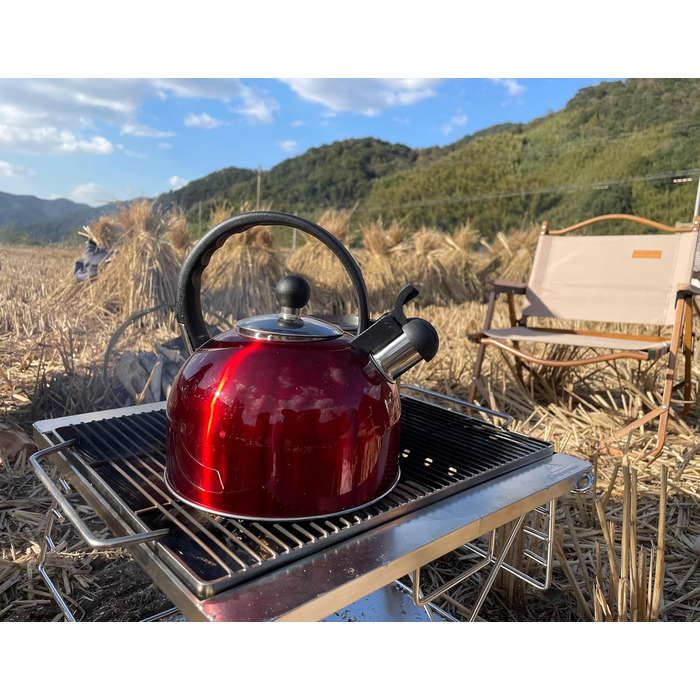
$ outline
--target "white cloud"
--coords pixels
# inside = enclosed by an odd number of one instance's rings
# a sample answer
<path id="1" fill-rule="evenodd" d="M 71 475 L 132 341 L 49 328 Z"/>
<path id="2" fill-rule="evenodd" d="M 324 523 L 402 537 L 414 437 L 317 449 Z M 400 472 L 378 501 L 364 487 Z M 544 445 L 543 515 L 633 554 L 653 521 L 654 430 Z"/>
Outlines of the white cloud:
<path id="1" fill-rule="evenodd" d="M 188 184 L 189 181 L 179 176 L 175 175 L 167 179 L 171 189 L 176 190 L 181 188 Z"/>
<path id="2" fill-rule="evenodd" d="M 199 115 L 189 114 L 184 121 L 185 126 L 209 129 L 217 128 L 224 125 L 225 122 L 212 117 L 208 113 L 203 113 Z"/>
<path id="3" fill-rule="evenodd" d="M 169 91 L 179 97 L 190 99 L 196 99 L 200 98 L 221 100 L 227 102 L 236 97 L 243 86 L 238 79 L 184 79 L 155 79 L 150 82 L 158 89 L 159 93 L 166 96 Z"/>
<path id="4" fill-rule="evenodd" d="M 240 114 L 246 117 L 249 123 L 270 123 L 274 121 L 274 114 L 279 108 L 279 104 L 273 99 L 266 96 L 256 89 L 241 85 L 241 89 L 239 94 L 243 101 L 243 106 L 231 108 L 233 112 Z"/>
<path id="5" fill-rule="evenodd" d="M 510 96 L 518 96 L 526 91 L 526 87 L 518 82 L 514 79 L 510 79 L 496 78 L 497 79 L 492 79 L 496 84 L 504 86 Z"/>
<path id="6" fill-rule="evenodd" d="M 237 79 L 15 79 L 1 78 L 0 83 L 0 148 L 38 153 L 79 153 L 107 154 L 114 150 L 104 131 L 105 126 L 118 129 L 123 135 L 164 139 L 176 134 L 138 122 L 137 118 L 145 102 L 154 99 L 212 99 L 225 103 L 229 109 L 244 115 L 252 122 L 271 122 L 279 106 L 275 100 L 258 88 L 246 85 Z"/>
<path id="7" fill-rule="evenodd" d="M 36 174 L 32 170 L 19 166 L 14 165 L 6 161 L 0 161 L 0 175 L 10 178 L 25 177 Z"/>
<path id="8" fill-rule="evenodd" d="M 128 157 L 133 158 L 144 159 L 148 157 L 144 154 L 127 149 L 123 144 L 117 144 L 116 148 L 122 152 Z"/>
<path id="9" fill-rule="evenodd" d="M 171 150 L 173 149 L 173 145 L 171 143 L 165 142 L 161 142 L 157 144 L 157 148 L 164 150 Z"/>
<path id="10" fill-rule="evenodd" d="M 70 198 L 75 202 L 87 204 L 93 206 L 99 206 L 115 200 L 115 198 L 108 193 L 106 189 L 101 186 L 94 183 L 84 183 L 73 188 Z"/>
<path id="11" fill-rule="evenodd" d="M 62 142 L 58 148 L 59 152 L 70 153 L 76 153 L 80 152 L 94 154 L 108 154 L 112 152 L 114 148 L 112 144 L 108 140 L 101 136 L 95 136 L 88 140 L 83 140 L 70 135 L 67 139 Z"/>
<path id="12" fill-rule="evenodd" d="M 395 107 L 411 105 L 419 101 L 435 96 L 435 89 L 439 83 L 440 79 L 376 79 L 372 78 L 348 79 L 313 79 L 291 78 L 283 81 L 303 99 L 320 104 L 334 111 L 350 111 L 369 116 L 377 116 L 387 109 Z"/>
<path id="13" fill-rule="evenodd" d="M 168 138 L 176 135 L 174 132 L 169 132 L 157 130 L 153 127 L 133 122 L 129 122 L 122 127 L 121 134 L 125 134 L 138 137 L 155 138 Z"/>
<path id="14" fill-rule="evenodd" d="M 52 126 L 43 126 L 29 127 L 0 124 L 0 147 L 33 152 L 86 153 L 97 154 L 110 154 L 114 148 L 110 141 L 101 136 L 94 136 L 88 139 L 82 139 L 73 131 L 66 129 L 58 129 Z"/>
<path id="15" fill-rule="evenodd" d="M 456 127 L 462 127 L 466 125 L 467 121 L 467 115 L 463 113 L 461 109 L 458 109 L 457 113 L 449 119 L 449 121 L 443 124 L 441 128 L 443 134 L 446 135 L 450 134 L 454 129 Z"/>
<path id="16" fill-rule="evenodd" d="M 293 128 L 295 128 L 300 127 L 305 125 L 305 122 L 301 120 L 295 120 L 289 125 Z"/>
<path id="17" fill-rule="evenodd" d="M 277 144 L 282 150 L 291 153 L 297 150 L 297 141 L 293 140 L 285 140 L 283 141 L 278 141 Z"/>

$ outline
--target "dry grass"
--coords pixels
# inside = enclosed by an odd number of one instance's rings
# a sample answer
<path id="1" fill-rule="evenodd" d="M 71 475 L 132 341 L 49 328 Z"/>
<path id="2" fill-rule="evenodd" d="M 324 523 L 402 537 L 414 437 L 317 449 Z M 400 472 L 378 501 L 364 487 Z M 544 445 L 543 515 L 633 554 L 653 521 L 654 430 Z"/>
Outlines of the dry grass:
<path id="1" fill-rule="evenodd" d="M 49 296 L 43 308 L 58 304 L 66 305 L 76 311 L 79 307 L 85 313 L 93 314 L 98 313 L 114 314 L 120 321 L 141 310 L 165 304 L 174 304 L 178 274 L 187 249 L 186 236 L 187 229 L 184 215 L 176 210 L 165 213 L 157 206 L 145 200 L 138 200 L 107 217 L 100 219 L 94 227 L 86 227 L 87 231 L 101 237 L 102 242 L 112 253 L 110 262 L 95 279 L 87 283 L 76 281 L 69 273 L 55 292 Z"/>
<path id="2" fill-rule="evenodd" d="M 311 284 L 311 299 L 304 312 L 309 313 L 344 314 L 356 313 L 357 311 L 352 283 L 340 261 L 326 245 L 314 237 L 303 233 L 304 244 L 289 255 L 286 261 L 286 268 L 289 273 L 303 275 Z M 349 221 L 355 209 L 339 210 L 329 209 L 315 222 L 348 247 L 348 231 Z"/>
<path id="3" fill-rule="evenodd" d="M 402 257 L 401 253 L 397 252 L 408 238 L 409 233 L 402 223 L 395 220 L 389 225 L 385 226 L 383 220 L 379 219 L 373 222 L 362 225 L 361 229 L 365 251 L 365 256 L 362 263 L 362 268 L 367 288 L 370 313 L 375 317 L 380 315 L 393 306 L 396 297 L 397 291 L 407 283 L 401 272 L 401 268 L 396 264 L 398 258 Z"/>
<path id="4" fill-rule="evenodd" d="M 553 588 L 541 593 L 502 576 L 481 612 L 483 619 L 524 620 L 700 620 L 700 559 L 694 547 L 700 532 L 700 457 L 696 456 L 699 415 L 695 404 L 685 420 L 671 420 L 666 450 L 651 465 L 636 458 L 653 439 L 653 428 L 635 431 L 608 454 L 596 453 L 596 444 L 655 400 L 666 365 L 659 363 L 643 374 L 637 362 L 618 362 L 594 370 L 582 368 L 553 377 L 526 376 L 525 385 L 519 385 L 498 352 L 488 352 L 481 388 L 490 405 L 515 417 L 514 429 L 552 441 L 556 449 L 593 463 L 596 485 L 589 494 L 568 496 L 558 501 Z M 55 249 L 42 258 L 42 275 L 38 275 L 35 249 L 0 246 L 0 397 L 2 401 L 2 430 L 18 430 L 29 436 L 33 420 L 113 407 L 114 397 L 102 383 L 101 363 L 106 347 L 122 316 L 103 304 L 48 303 L 63 286 L 80 251 Z M 48 498 L 28 466 L 26 450 L 0 456 L 0 620 L 53 620 L 61 617 L 35 570 Z M 140 619 L 167 604 L 124 551 L 87 552 L 68 526 L 58 526 L 55 539 L 61 554 L 49 558 L 49 570 L 86 619 Z M 433 362 L 419 365 L 406 375 L 406 381 L 465 399 L 477 347 L 465 337 L 482 325 L 485 308 L 481 300 L 451 301 L 421 307 L 420 315 L 436 325 L 442 346 Z M 424 570 L 426 591 L 451 577 L 471 556 L 459 550 Z M 467 617 L 480 577 L 453 588 L 440 603 L 460 619 Z M 156 328 L 125 335 L 125 344 L 149 343 L 175 335 L 165 316 Z M 400 255 L 408 236 L 395 244 L 367 245 L 367 255 Z M 119 306 L 139 303 L 134 288 L 120 296 Z M 696 348 L 692 369 L 694 384 L 700 383 L 700 364 Z M 378 231 L 381 236 L 404 235 L 391 225 Z M 139 286 L 133 273 L 121 277 L 125 285 Z M 484 270 L 484 259 L 476 253 L 472 269 Z M 505 304 L 498 308 L 496 321 L 507 322 Z M 144 212 L 139 226 L 159 225 Z M 529 246 L 507 240 L 511 252 Z M 426 257 L 444 249 L 423 247 Z M 463 251 L 470 257 L 472 245 L 463 245 Z M 101 525 L 95 518 L 90 523 L 99 532 Z M 414 244 L 404 252 L 410 257 L 416 249 Z M 400 284 L 388 291 L 393 300 Z M 103 287 L 105 296 L 114 288 L 110 284 Z M 307 249 L 309 269 L 315 271 Z"/>
<path id="5" fill-rule="evenodd" d="M 509 236 L 505 236 L 502 232 L 498 233 L 494 242 L 489 244 L 482 240 L 481 243 L 489 250 L 489 255 L 478 274 L 479 279 L 483 280 L 489 277 L 502 279 L 517 282 L 526 282 L 531 271 L 534 254 L 540 230 L 539 226 L 532 226 L 521 231 L 515 232 Z"/>
<path id="6" fill-rule="evenodd" d="M 269 227 L 256 226 L 244 232 L 230 237 L 220 249 L 214 253 L 211 260 L 202 277 L 202 288 L 205 299 L 203 306 L 232 322 L 247 316 L 274 312 L 278 306 L 274 293 L 275 285 L 285 273 L 284 260 L 281 254 L 273 249 L 272 234 Z M 213 209 L 209 222 L 209 229 L 236 214 L 251 210 L 247 204 L 237 209 L 224 199 Z"/>

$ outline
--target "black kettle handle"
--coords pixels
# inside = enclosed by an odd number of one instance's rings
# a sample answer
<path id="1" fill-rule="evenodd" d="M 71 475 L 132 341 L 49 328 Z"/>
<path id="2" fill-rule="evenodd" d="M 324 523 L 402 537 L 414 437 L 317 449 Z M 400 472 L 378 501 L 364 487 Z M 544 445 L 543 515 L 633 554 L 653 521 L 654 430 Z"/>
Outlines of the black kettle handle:
<path id="1" fill-rule="evenodd" d="M 191 353 L 210 339 L 203 317 L 201 305 L 201 283 L 202 273 L 209 263 L 214 252 L 220 248 L 230 236 L 243 232 L 255 226 L 266 226 L 279 225 L 297 229 L 316 238 L 326 245 L 338 258 L 349 275 L 356 293 L 358 304 L 358 335 L 369 327 L 369 316 L 367 292 L 363 276 L 357 263 L 341 242 L 326 230 L 311 221 L 286 213 L 270 211 L 255 211 L 236 215 L 215 226 L 198 241 L 187 256 L 180 271 L 177 285 L 175 311 L 177 320 L 183 331 L 184 339 L 189 345 L 188 349 Z"/>

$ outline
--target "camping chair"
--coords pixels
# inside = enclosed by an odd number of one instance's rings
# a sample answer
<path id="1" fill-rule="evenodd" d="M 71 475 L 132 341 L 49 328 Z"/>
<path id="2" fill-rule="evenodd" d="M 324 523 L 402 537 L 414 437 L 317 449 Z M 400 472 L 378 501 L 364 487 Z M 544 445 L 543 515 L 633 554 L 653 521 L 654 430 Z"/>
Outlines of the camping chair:
<path id="1" fill-rule="evenodd" d="M 492 287 L 482 331 L 468 335 L 469 339 L 479 344 L 468 400 L 474 402 L 487 347 L 493 346 L 514 357 L 515 371 L 521 382 L 523 367 L 530 363 L 553 367 L 572 367 L 627 358 L 653 362 L 668 354 L 668 369 L 664 383 L 661 403 L 605 440 L 600 447 L 655 419 L 659 419 L 656 447 L 648 456 L 655 457 L 663 450 L 672 393 L 683 388 L 683 417 L 690 409 L 693 304 L 698 289 L 690 285 L 700 225 L 700 217 L 696 217 L 692 226 L 675 228 L 633 215 L 615 214 L 596 217 L 558 231 L 550 231 L 547 222 L 543 222 L 528 283 L 521 283 L 492 279 L 485 280 Z M 649 226 L 661 232 L 638 235 L 563 235 L 602 221 L 625 220 Z M 591 350 L 576 359 L 557 360 L 524 352 L 519 346 L 532 343 L 577 346 Z M 612 331 L 612 325 L 622 323 L 670 327 L 670 331 L 656 335 L 632 335 Z M 504 294 L 508 305 L 510 328 L 492 328 L 496 299 Z M 684 376 L 680 383 L 674 384 L 678 353 L 682 350 L 685 359 Z M 573 330 L 563 322 L 596 322 L 596 330 Z M 536 326 L 528 321 L 536 317 L 552 319 L 550 329 Z M 524 295 L 521 317 L 517 317 L 515 295 Z"/>

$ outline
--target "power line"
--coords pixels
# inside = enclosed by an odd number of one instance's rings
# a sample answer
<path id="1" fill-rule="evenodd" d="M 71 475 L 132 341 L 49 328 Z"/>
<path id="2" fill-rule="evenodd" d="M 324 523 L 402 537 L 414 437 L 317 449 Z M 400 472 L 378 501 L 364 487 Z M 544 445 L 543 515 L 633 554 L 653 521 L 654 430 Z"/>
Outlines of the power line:
<path id="1" fill-rule="evenodd" d="M 376 211 L 408 208 L 412 209 L 452 203 L 462 203 L 555 193 L 588 189 L 606 189 L 612 186 L 634 182 L 656 180 L 675 177 L 683 177 L 700 173 L 699 168 L 671 173 L 655 174 L 594 183 L 565 185 L 552 188 L 455 197 L 396 204 L 368 206 L 360 204 L 356 211 Z M 577 151 L 597 146 L 609 142 L 625 140 L 635 136 L 648 137 L 648 129 L 659 125 L 651 125 L 643 130 L 627 131 L 617 134 L 585 139 L 577 139 L 561 145 L 548 148 L 529 148 L 527 144 L 523 144 L 520 153 L 506 153 L 483 155 L 469 160 L 473 163 L 486 160 L 490 162 L 511 160 L 515 157 L 530 157 Z M 687 121 L 676 123 L 667 131 L 658 135 L 669 136 L 685 130 L 700 129 L 700 123 Z M 396 158 L 392 160 L 379 162 L 382 166 L 405 165 L 407 160 Z M 343 203 L 338 202 L 327 205 L 339 208 L 350 208 L 355 206 L 356 201 Z M 454 150 L 434 161 L 426 163 L 424 167 L 429 167 L 455 152 Z M 421 169 L 420 165 L 417 169 L 400 170 L 392 174 L 413 173 Z M 258 190 L 259 192 L 261 172 L 258 168 Z M 527 130 L 517 133 L 527 138 Z M 417 152 L 424 151 L 429 149 L 410 149 Z M 466 147 L 468 143 L 456 148 L 460 150 Z M 449 146 L 435 148 L 448 150 Z M 473 140 L 490 137 L 486 135 Z"/>
<path id="2" fill-rule="evenodd" d="M 589 189 L 604 189 L 611 186 L 636 182 L 648 181 L 677 178 L 700 174 L 700 168 L 691 170 L 677 171 L 670 173 L 652 174 L 621 179 L 602 181 L 593 183 L 571 184 L 548 188 L 476 195 L 411 202 L 393 205 L 359 206 L 358 210 L 366 211 L 428 207 L 442 204 L 471 202 L 546 194 Z"/>
<path id="3" fill-rule="evenodd" d="M 578 138 L 559 145 L 554 145 L 547 148 L 533 148 L 527 143 L 522 145 L 522 150 L 516 153 L 480 154 L 476 157 L 470 156 L 470 162 L 475 163 L 482 161 L 508 161 L 518 156 L 523 157 L 530 157 L 576 151 L 597 146 L 606 143 L 625 140 L 636 136 L 645 138 L 649 138 L 648 130 L 660 125 L 652 125 L 642 130 L 620 132 L 619 134 L 587 138 Z M 675 123 L 667 132 L 658 133 L 658 137 L 671 136 L 686 130 L 700 130 L 700 123 L 687 121 Z M 429 167 L 456 152 L 482 139 L 487 139 L 498 134 L 488 134 L 476 138 L 462 145 L 432 161 L 428 161 L 423 167 Z M 382 161 L 378 164 L 383 166 L 406 165 L 406 159 L 396 157 L 392 160 Z M 430 150 L 434 148 L 442 150 L 450 149 L 454 144 L 447 145 L 412 149 L 409 150 L 419 153 Z M 527 138 L 529 134 L 527 130 L 513 135 Z M 392 174 L 399 174 L 403 171 L 398 171 Z"/>

